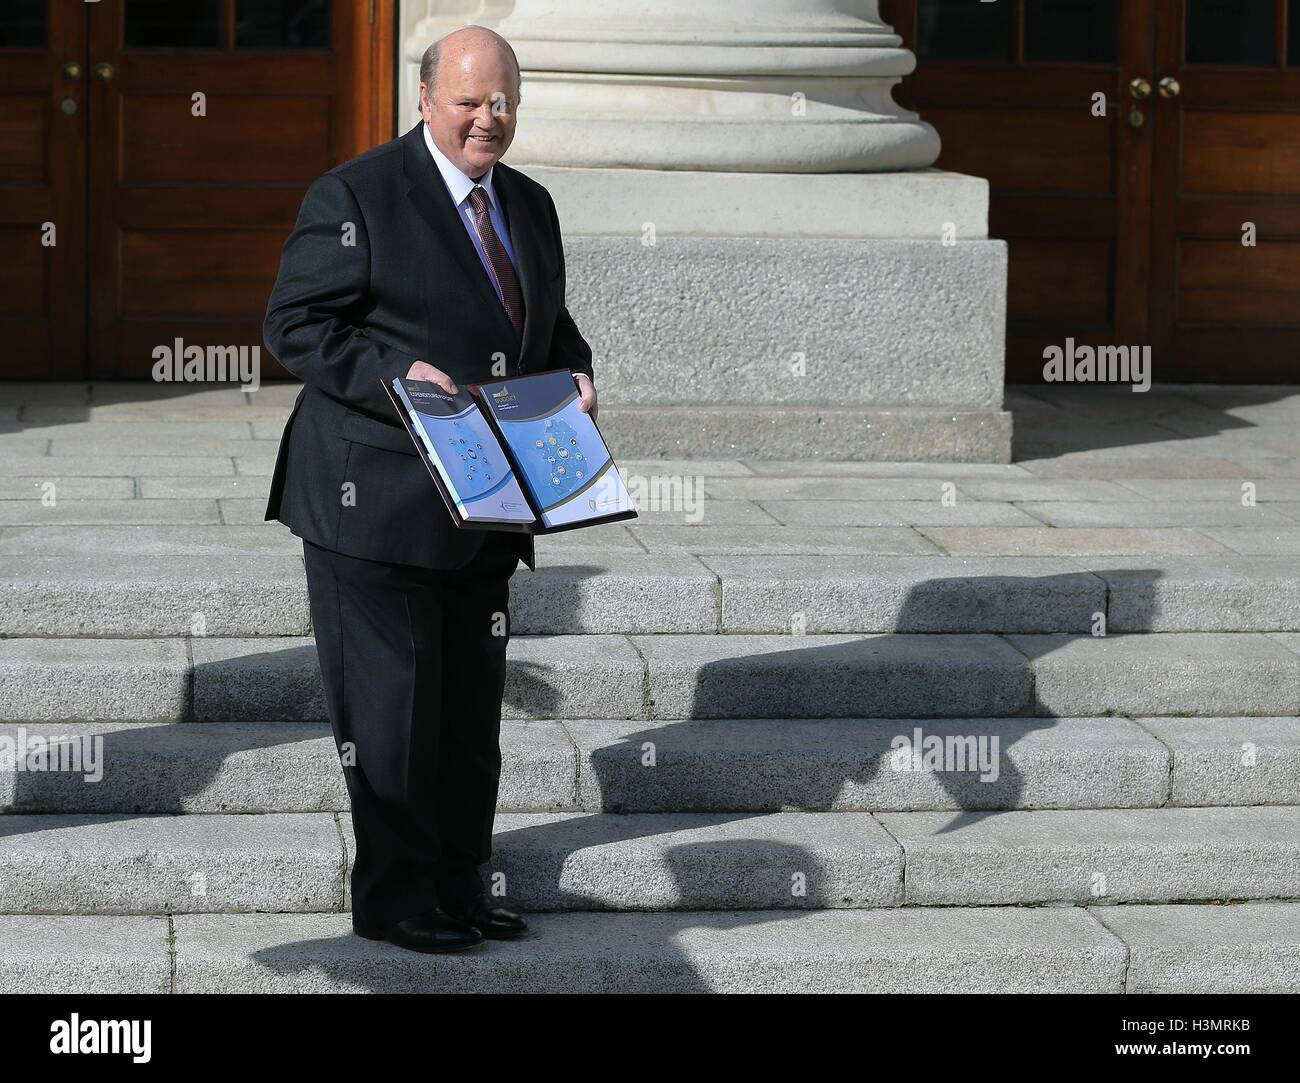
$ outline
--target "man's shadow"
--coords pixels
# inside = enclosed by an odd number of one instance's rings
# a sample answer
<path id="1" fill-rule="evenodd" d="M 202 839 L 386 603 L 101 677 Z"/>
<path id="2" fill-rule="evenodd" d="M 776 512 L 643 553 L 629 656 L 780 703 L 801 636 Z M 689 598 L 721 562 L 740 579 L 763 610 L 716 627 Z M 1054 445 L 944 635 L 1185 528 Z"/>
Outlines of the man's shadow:
<path id="1" fill-rule="evenodd" d="M 956 694 L 973 697 L 989 709 L 969 719 L 953 718 L 953 704 L 914 686 L 921 674 L 871 687 L 858 676 L 861 699 L 840 689 L 806 719 L 782 706 L 787 718 L 763 731 L 786 756 L 765 756 L 762 746 L 720 764 L 707 754 L 767 715 L 736 694 L 748 666 L 757 680 L 767 671 L 801 670 L 852 683 L 863 650 L 852 643 L 803 645 L 792 635 L 789 649 L 742 659 L 739 683 L 735 658 L 700 667 L 686 713 L 697 717 L 611 723 L 616 739 L 577 747 L 579 782 L 572 812 L 496 833 L 493 859 L 482 870 L 489 885 L 496 873 L 509 888 L 500 902 L 533 911 L 608 911 L 613 928 L 624 909 L 643 909 L 636 937 L 655 935 L 655 968 L 672 973 L 674 988 L 707 990 L 710 979 L 696 968 L 685 945 L 693 930 L 710 937 L 794 918 L 808 910 L 863 906 L 816 849 L 782 838 L 726 830 L 708 839 L 672 843 L 638 870 L 634 859 L 604 873 L 598 890 L 583 887 L 584 848 L 635 844 L 683 826 L 680 816 L 650 817 L 647 812 L 702 813 L 714 830 L 786 810 L 809 812 L 881 811 L 878 782 L 898 767 L 896 739 L 921 727 L 926 735 L 998 738 L 997 778 L 980 780 L 981 768 L 918 774 L 917 798 L 888 806 L 888 811 L 952 810 L 955 815 L 944 831 L 958 831 L 985 817 L 1025 806 L 1026 782 L 1014 750 L 1031 735 L 1057 726 L 1062 720 L 1042 711 L 1035 699 L 1031 659 L 1017 650 L 1015 664 L 982 677 L 975 672 Z M 251 957 L 283 974 L 320 969 L 334 979 L 377 991 L 491 988 L 492 967 L 548 966 L 524 963 L 540 931 L 522 941 L 489 943 L 486 955 L 408 964 L 380 972 L 356 965 L 358 944 L 348 935 L 257 950 Z M 949 620 L 935 605 L 945 596 L 964 608 L 953 624 L 1014 649 L 1000 634 L 995 611 L 972 615 L 967 599 L 1007 591 L 1009 576 L 969 577 L 954 591 L 952 581 L 926 582 L 909 592 L 895 617 L 898 628 Z M 504 697 L 512 713 L 537 720 L 554 718 L 561 698 L 541 666 L 514 665 Z M 613 961 L 593 948 L 589 970 L 555 975 L 554 988 L 597 991 L 629 987 Z M 885 633 L 872 640 L 889 656 L 918 638 L 914 633 Z M 850 755 L 827 751 L 827 735 L 858 737 Z M 1050 626 L 1006 625 L 1004 633 L 1061 632 L 1059 619 Z M 1019 584 L 1023 589 L 1055 591 L 1060 576 L 1047 576 Z M 1088 615 L 1081 612 L 1070 621 L 1072 635 L 1089 633 Z M 600 722 L 574 720 L 565 728 L 593 735 Z M 1125 570 L 1153 587 L 1161 572 Z M 810 770 L 791 770 L 800 749 L 807 753 Z M 887 906 L 903 903 L 901 881 Z M 646 767 L 647 745 L 653 745 L 655 767 Z M 361 953 L 388 952 L 388 945 L 373 945 Z M 1053 644 L 1040 642 L 1040 658 Z"/>

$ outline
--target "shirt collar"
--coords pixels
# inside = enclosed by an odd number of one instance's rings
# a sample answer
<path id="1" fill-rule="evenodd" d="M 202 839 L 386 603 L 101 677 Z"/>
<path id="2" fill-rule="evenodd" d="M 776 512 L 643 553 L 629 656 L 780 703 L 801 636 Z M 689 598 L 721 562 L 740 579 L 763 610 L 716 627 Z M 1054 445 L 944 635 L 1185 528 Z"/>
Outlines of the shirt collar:
<path id="1" fill-rule="evenodd" d="M 499 210 L 492 182 L 494 166 L 489 169 L 482 179 L 476 182 L 455 166 L 437 146 L 431 136 L 427 122 L 423 126 L 424 140 L 457 207 L 463 204 L 476 184 L 484 188 L 487 194 L 491 208 Z"/>

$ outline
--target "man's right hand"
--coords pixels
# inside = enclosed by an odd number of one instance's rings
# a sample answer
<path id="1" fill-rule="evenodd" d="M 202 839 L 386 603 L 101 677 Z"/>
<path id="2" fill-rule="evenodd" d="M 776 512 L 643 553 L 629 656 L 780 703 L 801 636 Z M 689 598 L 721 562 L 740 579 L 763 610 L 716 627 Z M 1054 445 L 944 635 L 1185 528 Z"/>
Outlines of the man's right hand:
<path id="1" fill-rule="evenodd" d="M 450 376 L 441 370 L 422 361 L 417 360 L 412 364 L 405 378 L 412 380 L 432 382 L 449 394 L 458 394 L 458 388 Z"/>

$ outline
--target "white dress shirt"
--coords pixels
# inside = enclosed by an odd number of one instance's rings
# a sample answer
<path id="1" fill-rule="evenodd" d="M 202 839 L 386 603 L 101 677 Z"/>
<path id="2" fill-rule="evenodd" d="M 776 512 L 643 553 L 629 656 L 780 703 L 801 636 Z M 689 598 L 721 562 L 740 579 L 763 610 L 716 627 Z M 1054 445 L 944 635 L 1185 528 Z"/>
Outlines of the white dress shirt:
<path id="1" fill-rule="evenodd" d="M 426 145 L 455 204 L 460 218 L 500 299 L 502 292 L 478 232 L 475 213 L 468 197 L 476 184 L 484 189 L 489 201 L 489 215 L 493 227 L 517 273 L 518 267 L 508 229 L 492 184 L 492 168 L 477 182 L 465 174 L 444 155 L 433 140 L 427 123 L 423 126 Z"/>

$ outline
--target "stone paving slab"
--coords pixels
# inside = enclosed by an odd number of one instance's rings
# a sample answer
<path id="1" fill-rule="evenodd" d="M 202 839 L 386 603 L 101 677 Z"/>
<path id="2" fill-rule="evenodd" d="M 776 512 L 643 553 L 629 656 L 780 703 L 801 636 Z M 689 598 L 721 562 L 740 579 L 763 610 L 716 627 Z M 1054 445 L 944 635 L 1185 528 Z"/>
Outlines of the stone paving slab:
<path id="1" fill-rule="evenodd" d="M 918 531 L 943 551 L 954 556 L 1152 556 L 1230 553 L 1229 545 L 1210 537 L 1204 532 L 1187 528 L 1143 529 L 1117 527 L 1055 528 L 1037 526 L 1012 529 L 969 527 L 921 527 Z"/>
<path id="2" fill-rule="evenodd" d="M 175 556 L 206 556 L 220 558 L 238 555 L 251 564 L 268 556 L 302 556 L 303 542 L 281 525 L 273 522 L 254 527 L 171 525 L 134 525 L 15 527 L 0 529 L 0 554 L 8 558 L 32 555 L 42 556 L 112 554 L 122 557 L 166 559 Z"/>
<path id="3" fill-rule="evenodd" d="M 704 720 L 660 723 L 568 720 L 563 724 L 578 753 L 578 800 L 583 808 L 623 812 L 787 810 L 874 811 L 929 809 L 1066 808 L 1159 806 L 1169 798 L 1169 750 L 1131 720 L 1104 718 L 1056 720 L 1018 718 L 937 720 L 799 718 Z M 949 761 L 948 769 L 912 755 L 933 738 L 974 753 L 965 762 Z M 981 769 L 978 742 L 983 737 L 988 754 Z"/>
<path id="4" fill-rule="evenodd" d="M 269 718 L 300 721 L 323 720 L 327 718 L 314 638 L 306 637 L 281 637 L 274 639 L 238 638 L 190 640 L 193 661 L 192 678 L 192 708 L 184 717 L 201 722 L 238 722 Z"/>
<path id="5" fill-rule="evenodd" d="M 499 879 L 507 888 L 502 902 L 526 910 L 614 910 L 809 909 L 896 906 L 902 902 L 903 869 L 900 848 L 870 815 L 859 813 L 719 814 L 715 813 L 605 814 L 557 812 L 497 814 L 491 858 L 482 870 L 486 881 Z M 342 819 L 348 855 L 356 853 L 348 816 Z"/>
<path id="6" fill-rule="evenodd" d="M 570 561 L 584 559 L 595 553 L 614 552 L 644 554 L 647 550 L 621 521 L 599 526 L 534 537 L 534 545 L 538 566 L 551 557 Z M 525 565 L 521 563 L 516 571 L 515 585 L 528 574 Z M 705 527 L 704 530 L 721 529 L 734 529 Z M 692 532 L 701 528 L 685 527 Z"/>
<path id="7" fill-rule="evenodd" d="M 981 479 L 959 480 L 956 485 L 959 498 L 987 501 L 1024 501 L 1135 503 L 1142 503 L 1146 498 L 1130 489 L 1109 480 L 1037 477 L 1027 476 L 1003 479 Z"/>
<path id="8" fill-rule="evenodd" d="M 144 401 L 84 405 L 72 404 L 48 404 L 23 406 L 19 418 L 25 425 L 38 426 L 73 423 L 111 423 L 123 425 L 154 421 L 162 417 L 170 419 L 184 418 L 199 422 L 227 421 L 236 416 L 283 425 L 291 412 L 292 404 L 284 405 L 230 402 L 224 403 L 219 399 L 209 400 L 201 404 L 186 404 L 184 399 L 172 399 L 164 402 Z M 224 393 L 233 399 L 239 392 L 231 390 Z"/>
<path id="9" fill-rule="evenodd" d="M 46 507 L 45 501 L 79 501 L 91 499 L 126 500 L 135 498 L 135 480 L 130 477 L 98 477 L 60 476 L 50 471 L 30 476 L 8 474 L 0 478 L 0 500 L 31 501 Z"/>
<path id="10" fill-rule="evenodd" d="M 1106 432 L 1084 429 L 1044 432 L 1050 439 L 1031 440 L 1017 435 L 1014 454 L 1016 462 L 1077 453 L 1081 447 L 1098 459 L 1127 460 L 1134 462 L 1166 459 L 1183 455 L 1193 458 L 1227 459 L 1271 457 L 1292 457 L 1300 453 L 1300 448 L 1291 432 L 1280 429 L 1263 432 L 1252 425 L 1243 430 L 1212 433 L 1198 437 L 1179 435 L 1168 429 L 1169 439 L 1147 439 L 1147 430 L 1127 424 L 1115 424 Z"/>
<path id="11" fill-rule="evenodd" d="M 625 473 L 642 477 L 687 475 L 691 476 L 720 477 L 750 477 L 757 473 L 750 463 L 732 459 L 706 459 L 684 458 L 639 459 L 616 456 L 619 465 Z"/>
<path id="12" fill-rule="evenodd" d="M 234 460 L 231 455 L 204 457 L 171 458 L 153 455 L 116 455 L 86 456 L 73 453 L 59 456 L 37 455 L 6 455 L 6 469 L 13 477 L 68 477 L 159 477 L 181 475 L 192 477 L 230 476 L 234 474 Z"/>
<path id="13" fill-rule="evenodd" d="M 629 534 L 651 552 L 685 551 L 697 554 L 771 555 L 859 554 L 871 555 L 941 554 L 939 547 L 908 527 L 796 527 L 776 526 L 758 531 L 735 527 L 707 526 L 657 526 L 637 525 L 628 528 Z M 540 551 L 544 541 L 539 539 L 537 544 Z"/>
<path id="14" fill-rule="evenodd" d="M 47 437 L 25 435 L 22 430 L 16 431 L 0 424 L 0 453 L 7 462 L 10 458 L 32 458 L 49 456 L 52 441 Z"/>
<path id="15" fill-rule="evenodd" d="M 1130 478 L 1159 479 L 1221 478 L 1247 479 L 1260 473 L 1244 461 L 1229 458 L 1188 455 L 1171 455 L 1167 457 L 1146 457 L 1128 460 L 1097 456 L 1085 451 L 1038 458 L 1029 457 L 1017 458 L 1018 465 L 1028 473 L 1045 478 L 1119 480 Z"/>
<path id="16" fill-rule="evenodd" d="M 1018 905 L 1060 901 L 1080 903 L 1270 898 L 1300 898 L 1300 807 L 1022 811 L 983 814 L 936 812 L 882 813 L 877 818 L 904 849 L 906 872 L 905 905 Z"/>
<path id="17" fill-rule="evenodd" d="M 32 813 L 241 813 L 347 811 L 349 804 L 337 752 L 327 723 L 268 722 L 195 725 L 180 723 L 9 723 L 0 725 L 0 744 L 13 751 L 0 756 L 0 811 Z M 514 757 L 503 772 L 502 793 L 509 799 L 512 779 L 527 771 L 527 790 L 535 796 L 545 792 L 539 755 L 524 757 L 530 748 L 521 741 L 510 742 L 512 724 L 505 724 L 503 737 Z M 573 794 L 573 754 L 564 740 L 568 768 L 562 793 Z"/>
<path id="18" fill-rule="evenodd" d="M 456 955 L 422 955 L 354 936 L 348 915 L 177 915 L 176 920 L 176 992 L 505 992 L 626 993 L 669 992 L 1121 992 L 1127 949 L 1086 912 L 1075 908 L 1003 909 L 866 910 L 540 914 L 530 917 L 530 935 L 518 941 L 495 941 Z"/>
<path id="19" fill-rule="evenodd" d="M 215 525 L 220 523 L 216 500 L 100 500 L 96 499 L 76 500 L 64 499 L 52 507 L 35 500 L 0 500 L 0 527 L 19 526 L 78 526 L 82 525 L 169 524 Z"/>
<path id="20" fill-rule="evenodd" d="M 1129 947 L 1126 992 L 1187 994 L 1300 993 L 1300 904 L 1288 902 L 1251 902 L 1234 905 L 1180 906 L 1165 905 L 1092 908 L 1092 915 Z"/>
<path id="21" fill-rule="evenodd" d="M 1233 528 L 1210 528 L 1203 529 L 1202 534 L 1231 551 L 1243 556 L 1263 556 L 1300 555 L 1300 528 L 1243 527 Z"/>
<path id="22" fill-rule="evenodd" d="M 610 552 L 585 554 L 576 549 L 566 552 L 554 550 L 538 553 L 536 573 L 519 572 L 511 583 L 510 613 L 512 634 L 701 633 L 718 631 L 719 623 L 716 575 L 695 558 L 685 554 L 650 555 Z"/>
<path id="23" fill-rule="evenodd" d="M 1170 755 L 1164 734 L 1125 719 L 1011 719 L 935 721 L 872 719 L 746 719 L 648 723 L 630 720 L 502 721 L 499 811 L 711 812 L 728 811 L 888 811 L 939 809 L 1139 807 L 1164 804 L 1169 797 Z M 0 811 L 36 813 L 236 813 L 346 811 L 350 806 L 327 723 L 275 721 L 244 723 L 11 723 L 0 725 L 0 741 L 44 769 L 15 769 L 16 760 L 0 756 Z M 949 770 L 909 755 L 911 746 L 937 737 L 973 754 Z M 1292 765 L 1269 770 L 1259 784 L 1283 783 L 1269 799 L 1288 804 L 1297 787 Z M 1254 804 L 1258 786 L 1224 784 L 1215 801 L 1184 803 Z M 1233 720 L 1219 720 L 1225 732 L 1214 751 L 1235 754 Z M 1260 763 L 1274 755 L 1273 744 L 1263 744 Z M 38 740 L 53 746 L 52 752 L 36 751 Z"/>
<path id="24" fill-rule="evenodd" d="M 39 431 L 51 433 L 49 437 L 42 440 L 47 446 L 46 452 L 29 450 L 28 454 L 47 454 L 58 457 L 79 455 L 92 456 L 151 456 L 181 458 L 202 458 L 270 455 L 273 464 L 276 445 L 274 441 L 252 440 L 245 431 L 244 436 L 184 435 L 188 426 L 180 425 L 175 432 L 152 436 L 138 432 L 135 425 L 105 424 L 93 435 L 78 435 L 71 431 L 72 426 L 54 427 Z M 6 443 L 0 445 L 0 451 L 8 451 L 11 447 Z M 39 438 L 32 438 L 33 445 Z"/>
<path id="25" fill-rule="evenodd" d="M 172 444 L 183 444 L 188 438 L 199 442 L 216 440 L 241 441 L 253 440 L 251 428 L 254 423 L 237 408 L 229 417 L 218 420 L 168 421 L 165 404 L 155 404 L 156 408 L 150 418 L 134 420 L 129 424 L 84 420 L 74 422 L 24 426 L 23 434 L 30 438 L 75 442 L 75 446 L 84 448 L 107 442 L 115 442 L 137 448 L 136 454 L 162 454 L 160 447 Z"/>
<path id="26" fill-rule="evenodd" d="M 1201 478 L 1191 479 L 1125 479 L 1117 483 L 1146 500 L 1157 502 L 1195 502 L 1212 500 L 1240 504 L 1246 494 L 1261 503 L 1284 501 L 1293 503 L 1300 502 L 1300 478 L 1251 477 L 1246 479 Z"/>
<path id="27" fill-rule="evenodd" d="M 781 523 L 760 504 L 752 500 L 736 499 L 715 499 L 706 492 L 694 498 L 695 502 L 688 506 L 683 502 L 683 507 L 637 507 L 639 525 L 687 526 L 693 528 L 700 526 L 734 526 L 774 528 Z"/>
<path id="28" fill-rule="evenodd" d="M 528 719 L 572 718 L 911 717 L 1095 716 L 1102 714 L 1275 715 L 1300 713 L 1300 642 L 1287 642 L 1288 633 L 1164 633 L 1158 636 L 980 635 L 647 635 L 513 636 L 509 645 L 504 717 Z M 321 720 L 325 717 L 314 643 L 309 637 L 184 639 L 180 640 L 0 639 L 0 721 L 49 720 L 196 721 Z"/>
<path id="29" fill-rule="evenodd" d="M 857 556 L 701 556 L 700 561 L 719 576 L 722 594 L 722 631 L 730 633 L 788 632 L 797 627 L 811 633 L 868 632 L 981 632 L 1088 631 L 1097 612 L 1106 612 L 1106 591 L 1102 581 L 1069 561 L 1047 558 L 875 557 L 867 563 Z M 1300 602 L 1294 607 L 1300 623 Z"/>
<path id="30" fill-rule="evenodd" d="M 1014 464 L 964 463 L 956 462 L 820 461 L 812 464 L 807 460 L 752 460 L 743 460 L 743 464 L 756 476 L 787 477 L 802 478 L 810 475 L 829 477 L 896 478 L 921 478 L 947 480 L 967 478 L 987 478 L 991 479 L 1024 478 L 1032 475 L 1023 466 Z"/>
<path id="31" fill-rule="evenodd" d="M 760 506 L 782 525 L 822 527 L 829 526 L 862 527 L 913 526 L 924 527 L 948 526 L 965 527 L 1030 527 L 1040 525 L 1040 520 L 1009 504 L 960 501 L 945 507 L 936 501 L 904 500 L 853 501 L 807 500 L 790 501 L 764 500 Z"/>
<path id="32" fill-rule="evenodd" d="M 133 721 L 169 720 L 183 717 L 188 707 L 190 681 L 186 645 L 182 640 L 32 639 L 0 639 L 0 721 L 86 720 Z"/>
<path id="33" fill-rule="evenodd" d="M 1300 717 L 1204 718 L 1141 718 L 1136 721 L 1172 751 L 1171 804 L 1189 806 L 1254 805 L 1300 805 Z"/>
<path id="34" fill-rule="evenodd" d="M 260 501 L 264 511 L 269 491 L 269 478 L 238 476 L 233 474 L 229 476 L 178 476 L 142 477 L 139 481 L 139 496 L 144 499 L 232 499 L 243 498 Z"/>
<path id="35" fill-rule="evenodd" d="M 232 456 L 236 474 L 244 476 L 260 476 L 268 478 L 273 474 L 278 455 L 276 446 L 270 442 L 266 442 L 266 446 L 238 445 L 233 450 Z"/>
<path id="36" fill-rule="evenodd" d="M 266 497 L 263 495 L 256 498 L 244 499 L 221 499 L 217 501 L 221 523 L 229 525 L 255 525 L 265 521 Z M 254 479 L 243 479 L 253 481 Z"/>
<path id="37" fill-rule="evenodd" d="M 0 994 L 32 994 L 171 993 L 171 960 L 169 953 L 170 922 L 166 916 L 120 916 L 0 915 Z"/>
<path id="38" fill-rule="evenodd" d="M 1084 567 L 1106 583 L 1108 596 L 1107 627 L 1110 632 L 1244 631 L 1280 631 L 1300 628 L 1300 562 L 1288 557 L 1163 557 L 1144 560 L 1141 567 L 1116 566 L 1114 562 L 1081 561 Z"/>
<path id="39" fill-rule="evenodd" d="M 301 556 L 262 555 L 251 561 L 246 553 L 169 554 L 165 556 L 123 555 L 113 552 L 6 557 L 0 569 L 0 633 L 10 636 L 89 636 L 258 635 L 267 636 L 304 635 L 310 632 L 310 616 Z"/>
<path id="40" fill-rule="evenodd" d="M 1055 527 L 1095 528 L 1100 527 L 1155 528 L 1258 527 L 1262 526 L 1287 527 L 1295 523 L 1282 503 L 1264 506 L 1243 507 L 1239 500 L 1166 502 L 1115 503 L 1081 502 L 1026 502 L 1017 506 L 1041 521 Z"/>
<path id="41" fill-rule="evenodd" d="M 88 404 L 90 400 L 90 383 L 83 381 L 53 381 L 7 380 L 0 382 L 0 402 L 7 405 L 51 402 Z M 141 383 L 131 385 L 143 391 L 150 385 Z"/>
<path id="42" fill-rule="evenodd" d="M 807 500 L 830 501 L 931 501 L 938 504 L 943 496 L 945 480 L 916 478 L 865 478 L 849 475 L 824 477 L 814 475 L 802 477 L 707 477 L 703 486 L 708 498 L 728 500 L 739 499 L 764 501 Z"/>
<path id="43" fill-rule="evenodd" d="M 503 710 L 507 718 L 548 719 L 559 717 L 645 717 L 645 664 L 625 636 L 511 636 Z M 314 642 L 311 638 L 282 637 L 275 640 L 241 639 L 193 640 L 194 663 L 192 717 L 198 721 L 248 721 L 260 719 L 322 720 L 326 717 Z"/>
<path id="44" fill-rule="evenodd" d="M 334 813 L 307 814 L 140 816 L 63 814 L 50 816 L 11 814 L 0 819 L 0 911 L 7 913 L 169 913 L 244 910 L 284 911 L 340 909 L 343 904 L 342 841 Z"/>
<path id="45" fill-rule="evenodd" d="M 988 717 L 1021 714 L 1031 695 L 1029 670 L 1024 658 L 1000 638 L 975 635 L 784 636 L 728 635 L 724 636 L 650 636 L 630 637 L 648 665 L 650 705 L 654 718 L 801 717 Z"/>
<path id="46" fill-rule="evenodd" d="M 1144 714 L 1149 715 L 1275 715 L 1300 713 L 1300 655 L 1264 633 L 1164 633 L 1157 635 L 1062 636 L 1009 635 L 1006 640 L 1031 659 L 1038 715 Z"/>

